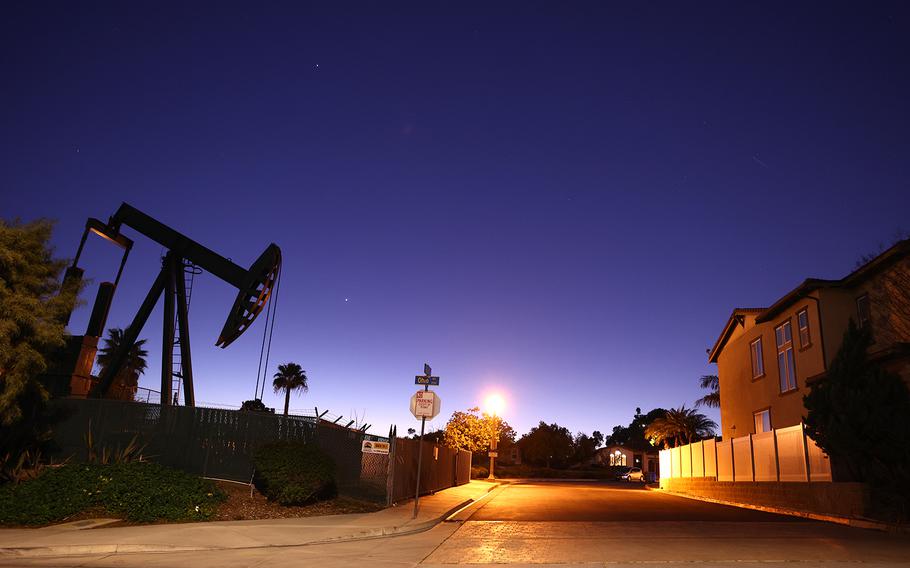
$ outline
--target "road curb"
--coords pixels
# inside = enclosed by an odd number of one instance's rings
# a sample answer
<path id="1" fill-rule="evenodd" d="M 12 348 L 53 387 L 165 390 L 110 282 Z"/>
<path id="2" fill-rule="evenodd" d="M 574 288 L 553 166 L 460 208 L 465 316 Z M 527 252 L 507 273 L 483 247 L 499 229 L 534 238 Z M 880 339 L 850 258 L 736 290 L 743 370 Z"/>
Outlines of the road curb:
<path id="1" fill-rule="evenodd" d="M 12 547 L 0 548 L 0 558 L 5 557 L 27 558 L 77 556 L 104 554 L 163 553 L 172 552 L 189 552 L 275 548 L 285 548 L 331 544 L 415 534 L 429 530 L 476 501 L 484 498 L 502 484 L 493 482 L 485 493 L 477 498 L 470 498 L 460 502 L 436 517 L 410 525 L 407 521 L 403 524 L 365 530 L 346 535 L 319 540 L 287 544 L 268 544 L 234 547 L 213 547 L 193 546 L 125 544 L 64 545 L 29 547 Z"/>
<path id="2" fill-rule="evenodd" d="M 797 510 L 721 500 L 712 498 L 665 490 L 658 487 L 646 486 L 648 490 L 661 492 L 670 495 L 688 499 L 754 510 L 833 523 L 851 527 L 867 529 L 899 534 L 910 534 L 910 527 L 906 527 L 868 519 L 861 519 L 831 515 L 827 515 Z"/>

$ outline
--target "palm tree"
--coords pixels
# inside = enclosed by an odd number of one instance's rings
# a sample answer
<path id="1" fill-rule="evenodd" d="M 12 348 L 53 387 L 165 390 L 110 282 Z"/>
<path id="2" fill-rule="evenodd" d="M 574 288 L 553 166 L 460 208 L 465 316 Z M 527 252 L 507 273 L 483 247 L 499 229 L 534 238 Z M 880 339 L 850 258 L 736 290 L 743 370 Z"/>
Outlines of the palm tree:
<path id="1" fill-rule="evenodd" d="M 127 400 L 133 400 L 138 386 L 139 377 L 148 368 L 146 359 L 148 352 L 141 347 L 147 342 L 143 339 L 137 341 L 131 346 L 123 363 L 105 395 L 108 398 Z M 108 337 L 104 339 L 105 345 L 99 352 L 97 361 L 100 368 L 99 373 L 103 373 L 112 362 L 114 355 L 124 342 L 124 331 L 119 328 L 110 328 L 108 332 Z"/>
<path id="2" fill-rule="evenodd" d="M 679 408 L 668 410 L 664 416 L 657 418 L 648 425 L 645 430 L 645 437 L 655 444 L 662 444 L 666 447 L 673 447 L 694 442 L 714 435 L 717 424 L 706 416 L 697 412 L 693 409 L 687 409 L 684 405 Z"/>
<path id="3" fill-rule="evenodd" d="M 284 416 L 288 416 L 289 407 L 290 393 L 295 390 L 300 390 L 304 393 L 308 391 L 307 377 L 304 371 L 298 363 L 287 363 L 278 367 L 278 372 L 274 374 L 273 386 L 274 392 L 277 393 L 284 389 L 285 395 Z"/>
<path id="4" fill-rule="evenodd" d="M 710 392 L 695 402 L 695 406 L 696 408 L 703 405 L 708 407 L 719 408 L 720 406 L 719 379 L 717 375 L 703 375 L 699 381 L 701 388 L 710 390 Z"/>

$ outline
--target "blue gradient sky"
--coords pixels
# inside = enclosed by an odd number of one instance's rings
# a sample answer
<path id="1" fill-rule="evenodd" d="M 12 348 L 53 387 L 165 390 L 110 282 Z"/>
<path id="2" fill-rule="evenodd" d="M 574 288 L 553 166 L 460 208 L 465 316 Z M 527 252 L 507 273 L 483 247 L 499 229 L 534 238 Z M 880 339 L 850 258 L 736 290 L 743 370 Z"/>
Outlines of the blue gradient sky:
<path id="1" fill-rule="evenodd" d="M 521 434 L 541 419 L 588 432 L 628 423 L 636 407 L 691 405 L 700 395 L 696 378 L 715 371 L 704 356 L 734 306 L 768 305 L 806 277 L 841 277 L 860 257 L 909 227 L 910 13 L 903 3 L 574 3 L 266 4 L 16 2 L 0 6 L 0 215 L 59 219 L 55 240 L 60 256 L 73 256 L 86 216 L 106 218 L 125 200 L 246 267 L 272 240 L 282 246 L 285 264 L 270 368 L 296 360 L 309 372 L 311 392 L 292 401 L 292 409 L 317 407 L 347 416 L 363 412 L 374 433 L 415 425 L 406 405 L 425 360 L 442 378 L 443 415 L 430 424 L 441 428 L 451 411 L 476 405 L 491 388 L 501 390 L 509 401 L 505 416 Z M 235 405 L 252 395 L 264 319 L 225 351 L 213 346 L 235 292 L 207 273 L 197 279 L 190 312 L 199 401 Z M 109 326 L 126 326 L 157 272 L 161 248 L 128 231 L 137 242 L 112 309 Z M 95 239 L 83 255 L 90 278 L 113 279 L 118 251 Z M 144 331 L 152 355 L 141 385 L 158 388 L 161 306 Z M 88 307 L 73 317 L 74 333 L 84 331 Z M 281 399 L 267 392 L 266 403 L 281 407 Z"/>

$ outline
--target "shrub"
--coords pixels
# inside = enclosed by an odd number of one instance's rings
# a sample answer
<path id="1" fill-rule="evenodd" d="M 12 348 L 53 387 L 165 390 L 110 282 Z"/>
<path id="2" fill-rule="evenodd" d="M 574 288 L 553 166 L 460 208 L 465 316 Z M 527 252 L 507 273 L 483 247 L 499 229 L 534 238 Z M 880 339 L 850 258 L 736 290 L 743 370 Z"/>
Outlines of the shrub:
<path id="1" fill-rule="evenodd" d="M 476 479 L 487 478 L 489 475 L 489 471 L 488 467 L 484 466 L 471 466 L 471 478 Z"/>
<path id="2" fill-rule="evenodd" d="M 261 447 L 254 455 L 254 463 L 255 471 L 254 482 L 259 491 L 269 499 L 284 505 L 300 505 L 323 499 L 334 497 L 337 492 L 335 481 L 335 465 L 331 458 L 314 445 L 301 442 L 279 442 Z"/>
<path id="3" fill-rule="evenodd" d="M 61 520 L 89 508 L 97 507 L 109 514 L 137 522 L 147 522 L 159 520 L 178 521 L 196 521 L 209 519 L 226 496 L 211 482 L 183 472 L 149 462 L 133 462 L 116 464 L 73 464 L 49 468 L 36 478 L 21 484 L 0 487 L 0 524 L 45 524 Z"/>
<path id="4" fill-rule="evenodd" d="M 261 399 L 257 399 L 247 400 L 243 402 L 239 411 L 259 412 L 268 413 L 274 413 L 274 409 L 267 408 Z"/>

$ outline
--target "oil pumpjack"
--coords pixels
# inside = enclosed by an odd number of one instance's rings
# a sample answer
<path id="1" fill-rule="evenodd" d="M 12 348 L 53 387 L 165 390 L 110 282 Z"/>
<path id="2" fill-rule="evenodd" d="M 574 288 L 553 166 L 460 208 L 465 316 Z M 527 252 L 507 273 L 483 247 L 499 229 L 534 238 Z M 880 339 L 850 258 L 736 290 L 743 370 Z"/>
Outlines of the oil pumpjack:
<path id="1" fill-rule="evenodd" d="M 245 269 L 124 202 L 107 223 L 93 218 L 88 219 L 74 261 L 65 273 L 64 284 L 81 281 L 84 271 L 77 266 L 89 233 L 98 235 L 122 248 L 123 253 L 115 281 L 100 283 L 85 335 L 74 339 L 71 351 L 78 349 L 78 355 L 70 367 L 70 395 L 77 397 L 104 397 L 109 391 L 159 298 L 164 294 L 163 330 L 160 401 L 163 406 L 172 404 L 172 388 L 174 376 L 178 377 L 183 386 L 184 405 L 195 406 L 188 314 L 187 284 L 184 276 L 185 270 L 205 270 L 237 288 L 238 293 L 215 344 L 225 348 L 247 330 L 266 305 L 278 280 L 281 264 L 281 250 L 275 243 L 270 244 L 249 269 Z M 97 380 L 91 376 L 99 339 L 103 334 L 109 309 L 133 242 L 121 233 L 121 227 L 128 227 L 159 244 L 167 250 L 163 258 L 161 270 L 124 334 L 120 345 Z M 179 352 L 179 367 L 175 369 L 174 350 Z"/>

